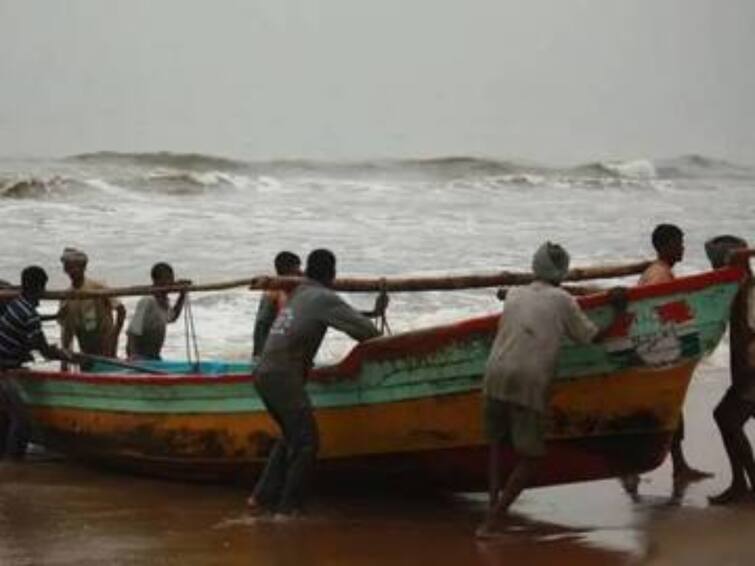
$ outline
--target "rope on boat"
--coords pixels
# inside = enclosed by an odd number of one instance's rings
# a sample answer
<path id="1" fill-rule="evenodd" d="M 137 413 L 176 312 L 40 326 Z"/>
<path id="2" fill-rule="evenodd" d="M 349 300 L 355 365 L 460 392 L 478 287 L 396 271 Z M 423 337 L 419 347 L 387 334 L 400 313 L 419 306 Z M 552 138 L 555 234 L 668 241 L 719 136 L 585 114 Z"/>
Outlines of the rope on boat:
<path id="1" fill-rule="evenodd" d="M 393 334 L 388 323 L 386 311 L 388 309 L 383 309 L 379 316 L 379 329 L 382 336 Z M 386 279 L 382 277 L 380 284 L 379 293 L 387 296 L 387 286 Z"/>
<path id="2" fill-rule="evenodd" d="M 380 316 L 379 324 L 379 328 L 381 335 L 386 336 L 393 335 L 387 319 L 385 312 L 383 312 Z"/>
<path id="3" fill-rule="evenodd" d="M 187 359 L 192 370 L 198 374 L 200 371 L 201 363 L 195 326 L 190 296 L 187 292 L 184 307 L 184 318 L 185 340 Z M 192 345 L 193 347 L 193 362 L 192 359 Z"/>

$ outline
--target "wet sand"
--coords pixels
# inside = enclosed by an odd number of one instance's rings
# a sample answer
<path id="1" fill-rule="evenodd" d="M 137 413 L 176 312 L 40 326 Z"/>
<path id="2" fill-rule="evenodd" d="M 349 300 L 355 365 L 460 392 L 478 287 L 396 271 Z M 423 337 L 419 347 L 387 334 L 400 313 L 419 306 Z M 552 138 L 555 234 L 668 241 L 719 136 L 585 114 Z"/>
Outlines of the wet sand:
<path id="1" fill-rule="evenodd" d="M 755 502 L 727 508 L 708 508 L 707 497 L 728 485 L 729 473 L 711 412 L 728 382 L 724 371 L 703 368 L 695 378 L 685 408 L 687 424 L 686 453 L 691 464 L 716 473 L 715 478 L 690 485 L 683 493 L 673 493 L 669 462 L 642 478 L 639 501 L 632 502 L 615 479 L 527 491 L 515 506 L 515 522 L 502 539 L 479 543 L 472 534 L 485 509 L 484 495 L 420 496 L 397 492 L 361 493 L 353 486 L 345 493 L 318 494 L 308 518 L 283 524 L 252 520 L 243 509 L 246 490 L 236 486 L 214 486 L 173 483 L 119 475 L 44 456 L 33 456 L 28 462 L 0 462 L 0 562 L 1 566 L 112 564 L 202 565 L 207 564 L 339 565 L 414 564 L 540 564 L 752 564 L 755 558 Z"/>

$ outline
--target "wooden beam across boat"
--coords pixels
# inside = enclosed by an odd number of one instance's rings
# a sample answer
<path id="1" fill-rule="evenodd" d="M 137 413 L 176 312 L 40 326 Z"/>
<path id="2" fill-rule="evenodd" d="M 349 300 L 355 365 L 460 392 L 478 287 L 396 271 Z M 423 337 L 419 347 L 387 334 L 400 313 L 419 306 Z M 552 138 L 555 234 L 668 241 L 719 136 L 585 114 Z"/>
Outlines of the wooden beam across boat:
<path id="1" fill-rule="evenodd" d="M 523 285 L 530 283 L 534 278 L 531 272 L 500 271 L 488 274 L 446 275 L 403 277 L 353 277 L 337 278 L 332 287 L 339 292 L 376 292 L 384 290 L 390 292 L 445 291 Z M 220 291 L 243 287 L 253 290 L 282 289 L 291 288 L 302 280 L 298 277 L 281 277 L 265 275 L 214 283 L 192 284 L 177 284 L 161 287 L 143 285 L 83 291 L 63 290 L 49 290 L 41 298 L 51 300 L 97 298 L 120 296 L 139 296 L 152 294 L 159 291 L 166 292 L 201 292 Z M 622 264 L 573 268 L 566 276 L 565 281 L 581 281 L 599 279 L 617 278 L 641 273 L 649 264 L 648 260 Z M 19 293 L 18 288 L 0 289 L 0 300 L 13 298 Z"/>

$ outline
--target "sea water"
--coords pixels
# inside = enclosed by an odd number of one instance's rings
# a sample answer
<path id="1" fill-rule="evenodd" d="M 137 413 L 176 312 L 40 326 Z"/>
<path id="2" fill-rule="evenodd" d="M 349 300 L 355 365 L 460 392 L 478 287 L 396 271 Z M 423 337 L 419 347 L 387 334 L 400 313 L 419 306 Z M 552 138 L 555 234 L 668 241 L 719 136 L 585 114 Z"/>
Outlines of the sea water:
<path id="1" fill-rule="evenodd" d="M 250 163 L 200 155 L 99 153 L 52 160 L 0 161 L 0 278 L 16 281 L 23 266 L 36 263 L 48 269 L 53 289 L 68 286 L 58 258 L 65 246 L 77 246 L 90 254 L 89 275 L 117 286 L 149 283 L 149 270 L 154 261 L 172 262 L 178 277 L 205 283 L 271 273 L 273 255 L 285 248 L 304 256 L 315 247 L 329 247 L 337 254 L 339 274 L 354 276 L 440 275 L 527 269 L 534 249 L 547 239 L 567 247 L 577 267 L 652 257 L 649 232 L 660 222 L 678 223 L 686 233 L 686 255 L 677 273 L 693 273 L 707 268 L 702 243 L 711 236 L 728 232 L 755 240 L 755 170 L 699 156 L 633 160 L 562 167 L 465 158 L 351 163 L 274 162 Z M 710 413 L 727 385 L 727 352 L 724 344 L 696 372 L 686 403 L 686 453 L 692 464 L 717 473 L 714 479 L 673 491 L 669 463 L 642 478 L 639 503 L 633 503 L 614 480 L 526 491 L 512 508 L 518 524 L 503 541 L 476 543 L 472 534 L 486 507 L 483 494 L 458 494 L 446 500 L 391 493 L 317 494 L 309 519 L 293 525 L 258 524 L 244 514 L 245 491 L 235 487 L 174 484 L 103 473 L 63 461 L 0 462 L 0 564 L 71 564 L 346 563 L 363 565 L 425 561 L 437 564 L 625 564 L 645 555 L 668 564 L 685 555 L 684 563 L 752 563 L 753 554 L 747 542 L 755 535 L 755 522 L 749 509 L 706 510 L 707 496 L 727 486 L 729 470 Z M 192 309 L 203 359 L 248 360 L 258 292 L 239 290 L 191 295 Z M 500 310 L 492 289 L 435 293 L 394 293 L 388 314 L 394 333 Z M 320 362 L 339 360 L 353 343 L 338 333 L 330 333 L 321 351 Z M 173 359 L 186 358 L 183 320 L 170 327 L 164 354 Z M 373 296 L 359 293 L 346 298 L 357 306 L 369 309 Z M 45 328 L 54 339 L 58 327 L 52 322 Z M 125 304 L 132 313 L 136 299 L 125 298 Z"/>
<path id="2" fill-rule="evenodd" d="M 702 242 L 714 235 L 731 232 L 755 240 L 755 169 L 700 156 L 594 163 L 565 167 L 469 158 L 331 163 L 302 161 L 246 162 L 205 155 L 161 153 L 131 154 L 103 152 L 56 159 L 0 160 L 0 277 L 15 282 L 22 267 L 36 263 L 49 271 L 51 289 L 69 285 L 58 260 L 64 247 L 75 246 L 90 255 L 88 274 L 113 286 L 148 284 L 150 267 L 159 260 L 173 264 L 177 277 L 205 283 L 272 273 L 273 256 L 284 248 L 305 257 L 313 248 L 328 247 L 337 254 L 339 275 L 372 276 L 465 274 L 528 269 L 532 252 L 546 239 L 568 248 L 574 266 L 598 265 L 654 256 L 649 235 L 657 222 L 677 223 L 685 232 L 686 253 L 677 273 L 690 273 L 707 268 Z M 191 295 L 193 317 L 202 359 L 248 360 L 259 292 L 239 290 Z M 393 332 L 448 322 L 501 309 L 493 289 L 439 293 L 395 293 L 387 316 Z M 185 324 L 181 319 L 169 331 L 163 356 L 174 359 L 186 358 Z M 319 361 L 337 360 L 354 343 L 331 331 L 321 350 Z M 358 294 L 347 297 L 358 308 L 371 309 L 373 295 Z M 127 298 L 123 300 L 131 314 L 137 298 Z M 58 330 L 53 323 L 46 328 L 53 337 Z"/>

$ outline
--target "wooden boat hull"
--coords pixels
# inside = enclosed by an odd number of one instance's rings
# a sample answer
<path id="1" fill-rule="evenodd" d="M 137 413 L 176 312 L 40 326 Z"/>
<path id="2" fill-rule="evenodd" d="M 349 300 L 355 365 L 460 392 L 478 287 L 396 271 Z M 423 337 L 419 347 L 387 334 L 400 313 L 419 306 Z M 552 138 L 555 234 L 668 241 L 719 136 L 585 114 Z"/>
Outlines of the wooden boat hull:
<path id="1" fill-rule="evenodd" d="M 460 490 L 485 489 L 488 454 L 482 431 L 480 381 L 498 318 L 492 315 L 455 324 L 379 339 L 358 346 L 339 364 L 313 372 L 310 388 L 322 437 L 318 475 L 322 481 L 361 482 L 374 478 Z M 539 486 L 595 479 L 648 470 L 660 464 L 667 452 L 695 365 L 719 343 L 741 272 L 729 269 L 683 279 L 677 283 L 631 290 L 630 315 L 616 327 L 605 347 L 564 344 L 546 428 L 548 452 L 537 480 Z M 199 376 L 92 375 L 17 371 L 13 377 L 31 413 L 37 439 L 50 448 L 78 458 L 142 474 L 197 480 L 228 478 L 253 479 L 260 470 L 278 431 L 257 398 L 251 375 Z M 610 316 L 603 296 L 584 299 L 583 306 L 598 323 Z M 504 468 L 512 464 L 512 453 L 503 453 Z"/>
<path id="2" fill-rule="evenodd" d="M 278 430 L 265 412 L 156 415 L 120 412 L 106 413 L 75 408 L 41 407 L 31 409 L 40 441 L 71 456 L 143 474 L 194 480 L 254 477 L 259 472 Z M 487 452 L 481 428 L 481 395 L 477 391 L 378 405 L 320 409 L 317 414 L 322 440 L 321 471 L 332 478 L 389 477 L 404 481 L 419 477 L 423 483 L 450 489 L 471 490 L 484 488 Z M 542 485 L 592 479 L 655 468 L 665 456 L 694 365 L 690 363 L 665 370 L 634 371 L 557 386 L 552 407 L 560 417 L 549 424 L 548 456 L 537 481 Z M 505 466 L 511 463 L 511 454 L 504 454 Z M 636 400 L 626 399 L 626 391 L 632 391 Z M 601 387 L 603 395 L 595 395 L 595 387 Z"/>

